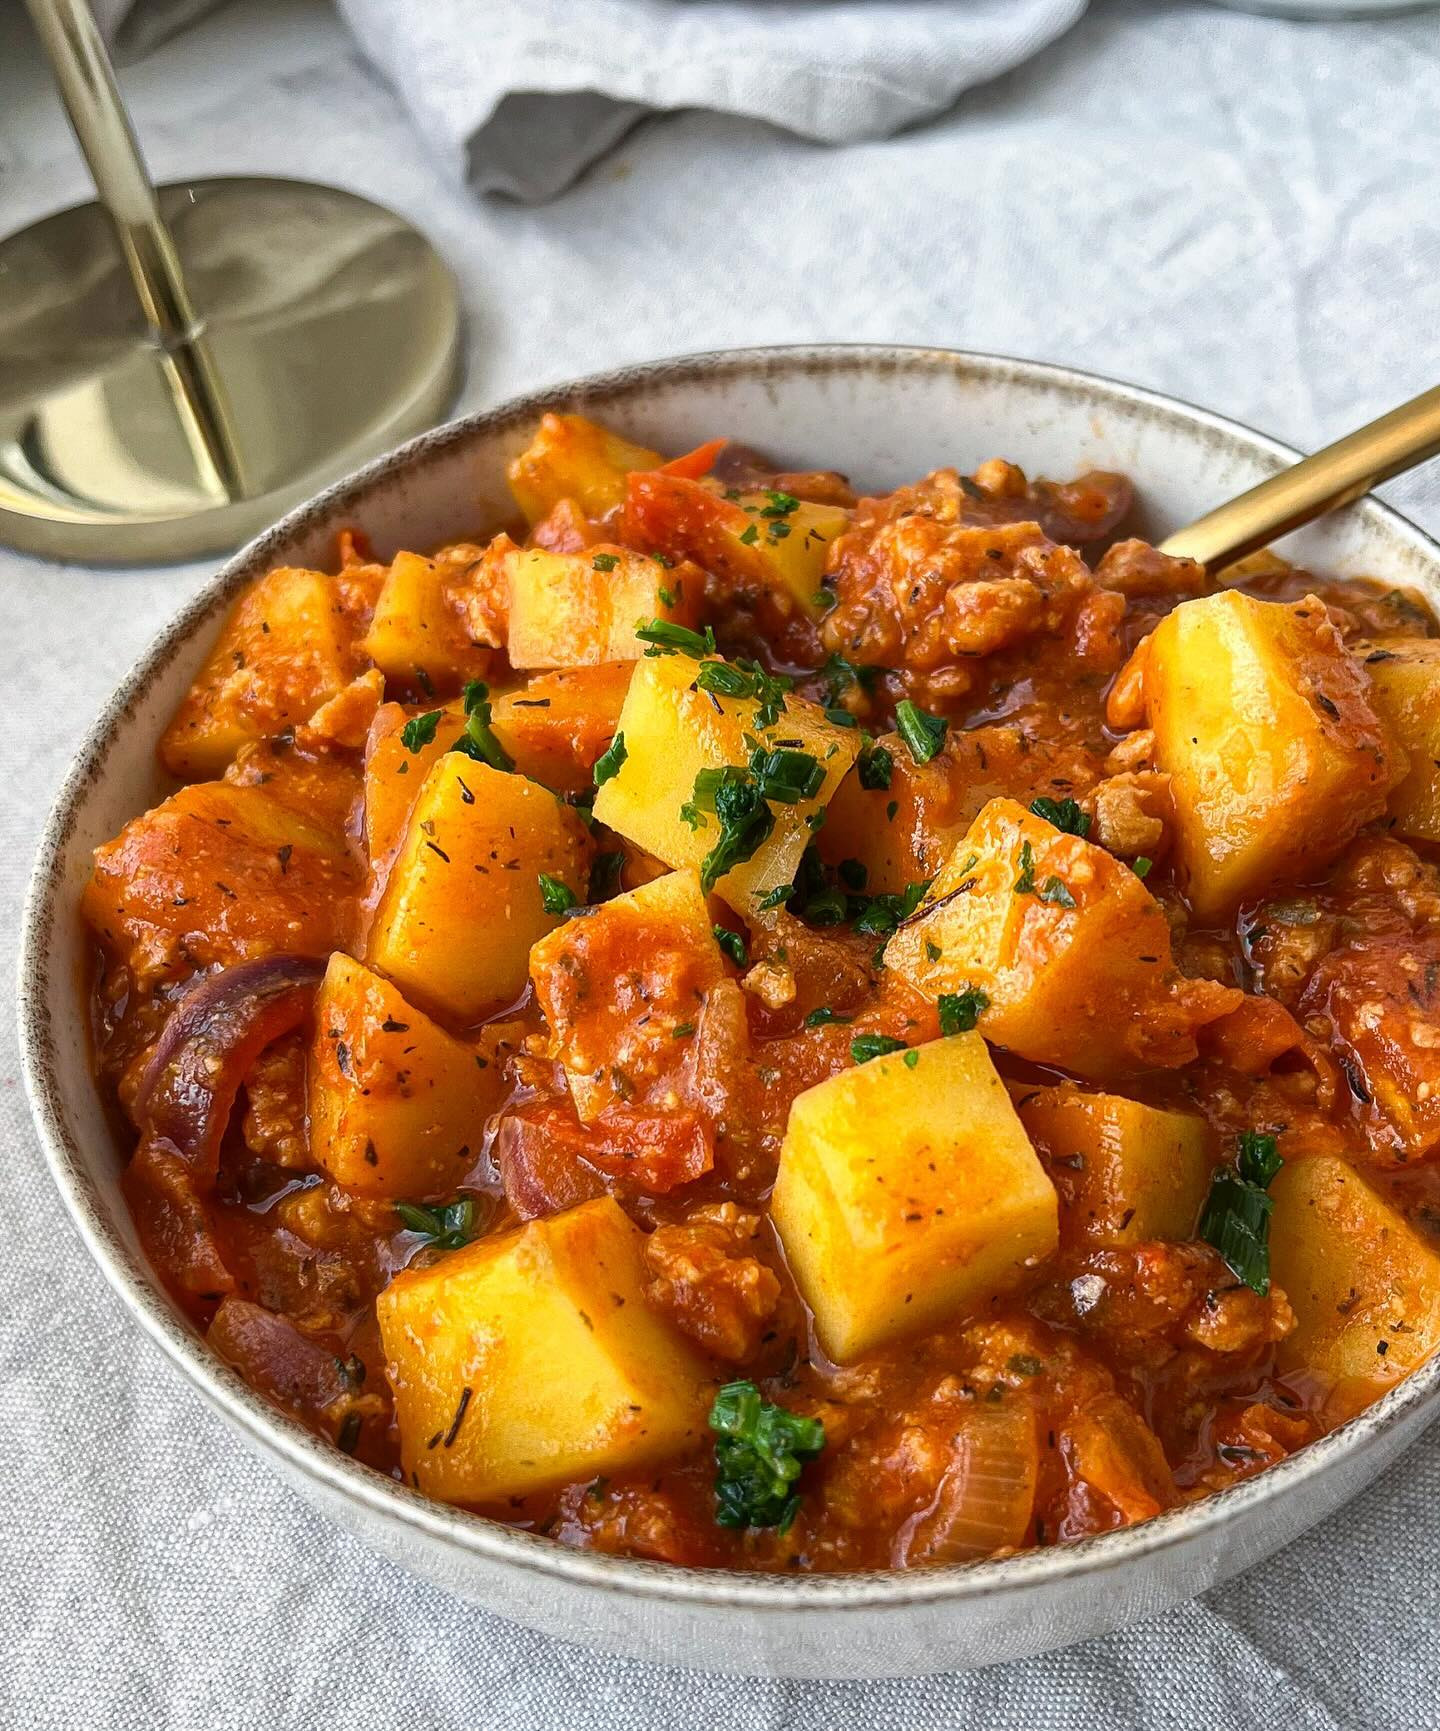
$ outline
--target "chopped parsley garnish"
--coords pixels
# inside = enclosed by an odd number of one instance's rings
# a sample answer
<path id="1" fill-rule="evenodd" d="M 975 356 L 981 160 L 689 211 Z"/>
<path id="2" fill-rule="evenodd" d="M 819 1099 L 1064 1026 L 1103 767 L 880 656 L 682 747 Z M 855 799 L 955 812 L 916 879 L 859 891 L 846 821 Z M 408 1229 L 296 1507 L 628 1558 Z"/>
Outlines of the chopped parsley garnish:
<path id="1" fill-rule="evenodd" d="M 1059 830 L 1083 838 L 1088 836 L 1091 826 L 1091 818 L 1072 797 L 1057 801 L 1046 797 L 1039 797 L 1031 802 L 1030 810 Z"/>
<path id="2" fill-rule="evenodd" d="M 424 1236 L 429 1249 L 452 1250 L 465 1246 L 475 1235 L 475 1204 L 473 1198 L 465 1197 L 443 1206 L 427 1205 L 396 1201 L 393 1209 L 407 1230 Z"/>
<path id="3" fill-rule="evenodd" d="M 868 868 L 862 861 L 852 858 L 846 858 L 839 863 L 838 870 L 839 878 L 846 889 L 857 894 L 864 891 L 868 878 Z"/>
<path id="4" fill-rule="evenodd" d="M 785 708 L 785 697 L 794 683 L 787 676 L 770 674 L 753 661 L 728 662 L 710 659 L 701 663 L 696 675 L 696 687 L 719 696 L 753 699 L 757 705 L 755 724 L 762 729 L 774 728 Z"/>
<path id="5" fill-rule="evenodd" d="M 785 904 L 795 894 L 795 884 L 785 883 L 776 886 L 757 899 L 757 908 L 762 911 L 772 910 Z"/>
<path id="6" fill-rule="evenodd" d="M 516 765 L 491 728 L 491 707 L 487 685 L 479 680 L 466 683 L 462 696 L 467 728 L 451 749 L 504 772 L 512 772 Z"/>
<path id="7" fill-rule="evenodd" d="M 847 1025 L 853 1020 L 852 1016 L 840 1013 L 828 1006 L 820 1006 L 808 1013 L 804 1019 L 804 1025 L 808 1028 L 816 1028 L 829 1025 Z"/>
<path id="8" fill-rule="evenodd" d="M 611 744 L 594 764 L 592 774 L 595 787 L 599 788 L 619 773 L 627 759 L 628 752 L 622 731 L 615 734 Z"/>
<path id="9" fill-rule="evenodd" d="M 759 512 L 762 517 L 768 519 L 779 519 L 792 514 L 799 508 L 800 500 L 789 493 L 765 488 L 765 495 L 769 504 Z"/>
<path id="10" fill-rule="evenodd" d="M 946 1036 L 972 1031 L 976 1026 L 980 1014 L 989 1007 L 989 997 L 983 990 L 970 986 L 958 993 L 940 995 L 937 1004 L 941 1034 Z"/>
<path id="11" fill-rule="evenodd" d="M 1262 1297 L 1268 1294 L 1270 1285 L 1268 1232 L 1274 1204 L 1267 1190 L 1282 1164 L 1273 1135 L 1245 1131 L 1238 1140 L 1236 1165 L 1215 1171 L 1198 1226 L 1198 1236 L 1217 1250 L 1236 1277 Z"/>
<path id="12" fill-rule="evenodd" d="M 740 668 L 721 660 L 706 660 L 701 663 L 697 671 L 695 684 L 702 690 L 730 697 L 743 697 L 753 695 L 754 687 L 753 677 Z"/>
<path id="13" fill-rule="evenodd" d="M 677 604 L 677 596 L 675 592 L 661 585 L 657 590 L 657 596 L 661 603 L 668 608 L 674 608 Z"/>
<path id="14" fill-rule="evenodd" d="M 704 769 L 696 774 L 691 800 L 681 809 L 681 816 L 694 827 L 700 827 L 703 811 L 715 813 L 721 834 L 701 863 L 701 883 L 706 895 L 714 888 L 716 882 L 734 867 L 750 859 L 772 832 L 775 819 L 763 794 L 759 778 L 748 768 L 729 766 L 719 769 Z"/>
<path id="15" fill-rule="evenodd" d="M 748 967 L 748 952 L 745 938 L 741 933 L 718 924 L 711 927 L 714 937 L 721 950 L 737 967 L 744 968 Z"/>
<path id="16" fill-rule="evenodd" d="M 1053 875 L 1047 878 L 1036 894 L 1040 901 L 1072 910 L 1076 905 L 1075 898 L 1067 885 L 1057 876 Z"/>
<path id="17" fill-rule="evenodd" d="M 636 636 L 650 646 L 645 652 L 647 657 L 682 652 L 698 658 L 716 653 L 716 642 L 713 629 L 707 625 L 702 631 L 697 631 L 671 621 L 655 618 L 647 622 L 641 622 L 636 629 Z"/>
<path id="18" fill-rule="evenodd" d="M 863 746 L 857 760 L 856 771 L 860 786 L 868 790 L 889 790 L 891 783 L 894 762 L 891 752 L 880 746 Z"/>
<path id="19" fill-rule="evenodd" d="M 851 1056 L 855 1064 L 860 1065 L 886 1055 L 905 1050 L 906 1042 L 888 1035 L 877 1033 L 857 1035 L 851 1042 Z"/>
<path id="20" fill-rule="evenodd" d="M 919 1050 L 911 1049 L 905 1051 L 902 1060 L 907 1068 L 913 1070 L 917 1068 L 920 1060 Z"/>
<path id="21" fill-rule="evenodd" d="M 848 689 L 855 688 L 869 692 L 887 670 L 881 666 L 870 664 L 858 664 L 841 655 L 832 653 L 818 672 L 825 685 L 825 703 L 833 706 Z"/>
<path id="22" fill-rule="evenodd" d="M 758 541 L 759 535 L 758 526 L 754 523 L 750 523 L 738 537 L 739 542 L 744 545 L 753 545 Z"/>
<path id="23" fill-rule="evenodd" d="M 1244 1131 L 1237 1138 L 1237 1168 L 1242 1179 L 1267 1189 L 1280 1170 L 1283 1162 L 1278 1152 L 1277 1141 L 1273 1134 L 1250 1131 Z"/>
<path id="24" fill-rule="evenodd" d="M 896 728 L 917 764 L 923 764 L 934 758 L 942 749 L 948 729 L 948 721 L 920 710 L 911 700 L 905 699 L 897 706 L 895 718 Z"/>
<path id="25" fill-rule="evenodd" d="M 837 887 L 828 887 L 808 896 L 800 910 L 801 916 L 810 924 L 820 927 L 832 927 L 842 924 L 849 915 L 849 904 L 846 895 Z"/>
<path id="26" fill-rule="evenodd" d="M 592 566 L 595 571 L 608 573 L 614 570 L 620 562 L 618 555 L 609 553 L 596 553 L 592 559 Z"/>
<path id="27" fill-rule="evenodd" d="M 822 1421 L 804 1417 L 764 1399 L 754 1382 L 736 1381 L 719 1388 L 709 1415 L 709 1426 L 716 1434 L 716 1523 L 724 1527 L 776 1527 L 782 1535 L 792 1526 L 801 1499 L 795 1486 L 805 1463 L 818 1457 L 826 1443 Z"/>
<path id="28" fill-rule="evenodd" d="M 410 719 L 401 730 L 401 742 L 411 754 L 418 753 L 426 746 L 433 742 L 443 710 L 434 710 Z"/>
<path id="29" fill-rule="evenodd" d="M 816 797 L 825 781 L 824 767 L 814 756 L 799 750 L 784 748 L 771 749 L 757 748 L 751 754 L 749 765 L 751 772 L 757 777 L 763 798 L 777 803 L 794 804 Z"/>
<path id="30" fill-rule="evenodd" d="M 1036 894 L 1034 851 L 1031 844 L 1028 840 L 1022 843 L 1019 858 L 1019 874 L 1013 887 L 1013 893 L 1017 895 Z"/>
<path id="31" fill-rule="evenodd" d="M 842 728 L 851 729 L 857 728 L 859 724 L 857 718 L 846 709 L 832 706 L 824 708 L 823 713 L 827 721 L 834 725 Z"/>
<path id="32" fill-rule="evenodd" d="M 1132 870 L 1137 877 L 1143 880 L 1148 876 L 1153 866 L 1153 862 L 1149 857 L 1139 856 L 1132 861 Z"/>
<path id="33" fill-rule="evenodd" d="M 563 881 L 548 874 L 541 873 L 538 878 L 545 913 L 553 915 L 563 915 L 578 905 L 577 897 Z"/>
<path id="34" fill-rule="evenodd" d="M 933 879 L 913 881 L 902 894 L 881 894 L 868 898 L 855 919 L 855 931 L 863 935 L 888 937 L 902 921 L 909 918 L 919 907 Z"/>

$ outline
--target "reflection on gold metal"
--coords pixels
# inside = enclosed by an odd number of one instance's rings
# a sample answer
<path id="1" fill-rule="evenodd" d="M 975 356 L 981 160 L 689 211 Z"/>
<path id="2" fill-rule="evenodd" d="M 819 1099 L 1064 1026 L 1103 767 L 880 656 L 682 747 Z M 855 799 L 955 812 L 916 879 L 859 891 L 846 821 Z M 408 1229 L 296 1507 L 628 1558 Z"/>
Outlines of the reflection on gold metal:
<path id="1" fill-rule="evenodd" d="M 247 491 L 227 404 L 168 229 L 115 80 L 113 68 L 89 8 L 80 0 L 28 0 L 31 14 L 57 80 L 70 122 L 93 173 L 100 199 L 110 215 L 125 264 L 164 366 L 184 431 L 193 444 L 198 475 L 220 501 L 242 499 Z"/>
<path id="2" fill-rule="evenodd" d="M 1440 453 L 1440 387 L 1435 387 L 1207 514 L 1161 543 L 1161 551 L 1177 557 L 1188 557 L 1212 569 L 1243 556 L 1330 511 L 1356 499 L 1384 481 Z"/>
<path id="3" fill-rule="evenodd" d="M 149 179 L 94 21 L 83 0 L 27 0 L 102 201 L 56 214 L 0 242 L 0 537 L 28 551 L 104 564 L 177 558 L 231 548 L 322 485 L 441 416 L 454 391 L 461 324 L 454 280 L 425 239 L 395 214 L 344 191 L 278 179 L 225 179 L 155 188 Z"/>

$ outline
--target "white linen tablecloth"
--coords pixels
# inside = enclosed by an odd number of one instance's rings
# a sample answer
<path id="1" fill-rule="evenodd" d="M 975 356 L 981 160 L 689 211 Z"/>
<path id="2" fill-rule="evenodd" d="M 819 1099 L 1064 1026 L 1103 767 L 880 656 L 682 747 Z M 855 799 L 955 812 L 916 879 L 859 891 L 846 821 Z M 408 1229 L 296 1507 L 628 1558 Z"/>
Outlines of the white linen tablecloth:
<path id="1" fill-rule="evenodd" d="M 320 0 L 225 8 L 125 74 L 153 166 L 162 177 L 249 169 L 330 179 L 392 204 L 424 225 L 458 272 L 470 306 L 468 408 L 565 375 L 670 351 L 787 340 L 869 339 L 964 345 L 1072 362 L 1176 392 L 1311 446 L 1433 383 L 1440 368 L 1439 29 L 1433 16 L 1362 25 L 1297 26 L 1188 4 L 1098 3 L 1058 42 L 933 125 L 890 140 L 828 149 L 742 118 L 695 112 L 651 120 L 547 206 L 478 199 L 428 154 L 399 103 Z M 39 1157 L 8 1026 L 0 1036 L 0 1495 L 0 1725 L 22 1731 L 270 1731 L 391 1726 L 756 1731 L 980 1726 L 1035 1731 L 1136 1725 L 1157 1731 L 1425 1727 L 1440 1724 L 1440 1431 L 1348 1510 L 1245 1579 L 1128 1632 L 1013 1667 L 923 1681 L 839 1685 L 741 1682 L 599 1658 L 476 1613 L 375 1558 L 320 1519 L 185 1389 L 126 1320 L 72 1231 Z M 0 967 L 12 967 L 20 900 L 38 827 L 73 746 L 117 677 L 206 571 L 94 571 L 43 565 L 0 551 L 0 668 L 8 701 L 0 741 Z M 12 9 L 0 8 L 0 230 L 85 195 L 85 182 Z M 1434 468 L 1385 491 L 1433 531 L 1440 530 L 1440 475 Z"/>

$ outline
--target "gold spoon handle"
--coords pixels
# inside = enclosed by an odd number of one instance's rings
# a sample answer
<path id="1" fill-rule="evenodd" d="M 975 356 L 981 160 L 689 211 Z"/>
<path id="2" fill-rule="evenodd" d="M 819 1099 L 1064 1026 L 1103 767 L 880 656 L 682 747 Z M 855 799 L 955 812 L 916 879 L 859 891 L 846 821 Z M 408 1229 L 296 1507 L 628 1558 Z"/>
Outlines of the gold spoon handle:
<path id="1" fill-rule="evenodd" d="M 1161 542 L 1161 552 L 1191 559 L 1212 568 L 1241 557 L 1328 512 L 1358 498 L 1382 482 L 1440 453 L 1440 390 L 1437 386 L 1229 501 Z"/>

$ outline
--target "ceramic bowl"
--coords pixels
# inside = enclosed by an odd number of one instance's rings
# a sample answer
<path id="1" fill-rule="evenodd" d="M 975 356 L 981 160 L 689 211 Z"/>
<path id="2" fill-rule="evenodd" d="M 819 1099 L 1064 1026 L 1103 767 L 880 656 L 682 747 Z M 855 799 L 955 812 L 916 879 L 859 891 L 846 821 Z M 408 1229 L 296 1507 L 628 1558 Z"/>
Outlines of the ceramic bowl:
<path id="1" fill-rule="evenodd" d="M 231 600 L 273 564 L 327 564 L 340 526 L 361 525 L 380 554 L 480 535 L 512 516 L 502 474 L 545 408 L 566 407 L 597 416 L 644 444 L 677 452 L 723 432 L 770 452 L 788 466 L 837 466 L 864 489 L 887 489 L 949 462 L 965 469 L 1000 454 L 1039 474 L 1067 477 L 1092 466 L 1123 470 L 1139 483 L 1141 532 L 1157 537 L 1294 460 L 1294 451 L 1234 423 L 1155 393 L 1058 367 L 950 351 L 871 347 L 750 350 L 671 360 L 555 387 L 421 436 L 298 509 L 236 556 L 139 661 L 90 731 L 47 823 L 25 918 L 19 999 L 28 1086 L 46 1157 L 84 1240 L 129 1313 L 241 1436 L 345 1529 L 394 1560 L 484 1608 L 566 1640 L 648 1660 L 748 1674 L 809 1677 L 916 1675 L 1013 1659 L 1097 1635 L 1166 1608 L 1256 1563 L 1344 1503 L 1400 1454 L 1440 1406 L 1440 1357 L 1348 1425 L 1253 1479 L 1135 1528 L 969 1567 L 795 1578 L 695 1570 L 575 1551 L 423 1498 L 319 1442 L 252 1393 L 176 1312 L 143 1259 L 118 1189 L 119 1155 L 89 1068 L 78 901 L 94 847 L 166 792 L 153 752 L 161 728 L 201 663 Z M 1376 574 L 1440 601 L 1440 548 L 1390 509 L 1369 499 L 1289 539 L 1285 550 L 1336 574 Z"/>

